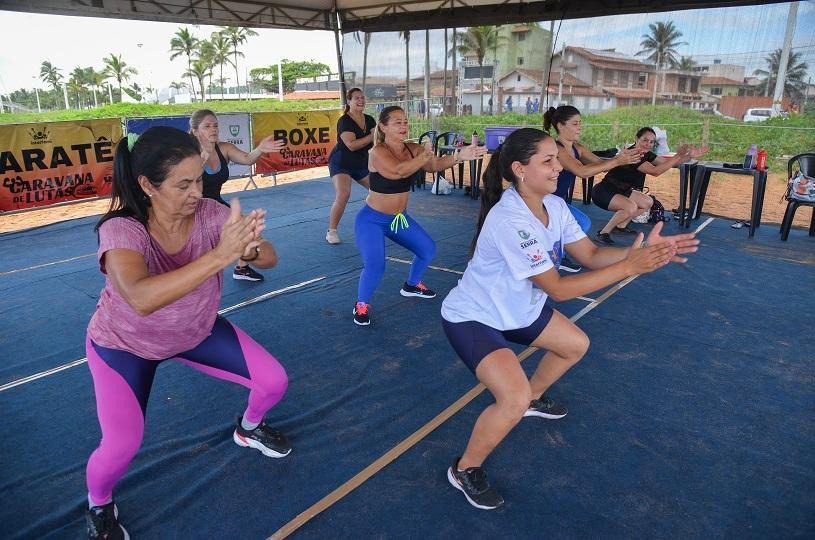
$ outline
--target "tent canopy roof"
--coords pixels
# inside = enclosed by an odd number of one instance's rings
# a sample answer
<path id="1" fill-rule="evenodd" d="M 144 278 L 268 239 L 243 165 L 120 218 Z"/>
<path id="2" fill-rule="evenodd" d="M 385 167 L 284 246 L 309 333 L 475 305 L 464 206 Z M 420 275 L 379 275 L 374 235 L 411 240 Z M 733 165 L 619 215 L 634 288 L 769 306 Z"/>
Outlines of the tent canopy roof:
<path id="1" fill-rule="evenodd" d="M 767 4 L 766 0 L 618 0 L 611 2 L 604 0 L 548 0 L 542 1 L 530 0 L 302 0 L 1 0 L 0 10 L 5 10 L 62 15 L 133 19 L 190 24 L 314 30 L 334 30 L 338 21 L 335 13 L 339 13 L 342 32 L 377 32 L 477 26 L 536 21 L 583 18 L 611 15 L 759 4 Z"/>

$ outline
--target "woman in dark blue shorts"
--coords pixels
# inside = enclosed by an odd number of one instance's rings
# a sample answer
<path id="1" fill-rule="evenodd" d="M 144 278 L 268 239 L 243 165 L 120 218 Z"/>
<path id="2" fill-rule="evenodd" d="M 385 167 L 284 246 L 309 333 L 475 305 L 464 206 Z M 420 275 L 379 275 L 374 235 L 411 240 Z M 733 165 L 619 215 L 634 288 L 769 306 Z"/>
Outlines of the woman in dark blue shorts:
<path id="1" fill-rule="evenodd" d="M 368 153 L 373 145 L 373 131 L 376 126 L 375 118 L 363 113 L 366 103 L 364 93 L 358 88 L 352 88 L 347 93 L 347 104 L 343 115 L 339 118 L 337 126 L 337 143 L 329 157 L 329 170 L 335 190 L 335 199 L 331 207 L 326 241 L 331 244 L 339 244 L 341 241 L 337 231 L 338 226 L 350 197 L 352 180 L 369 189 Z"/>
<path id="2" fill-rule="evenodd" d="M 485 409 L 477 420 L 465 451 L 448 470 L 448 480 L 476 508 L 493 509 L 503 504 L 503 499 L 489 483 L 482 468 L 483 462 L 524 416 L 555 419 L 565 417 L 567 409 L 547 395 L 549 388 L 585 355 L 590 342 L 586 334 L 566 317 L 545 304 L 548 296 L 559 302 L 598 290 L 632 275 L 650 272 L 671 262 L 685 262 L 679 255 L 696 251 L 698 243 L 691 234 L 661 237 L 661 222 L 649 234 L 647 247 L 643 246 L 641 232 L 631 248 L 598 247 L 586 237 L 562 198 L 554 195 L 562 167 L 558 160 L 559 149 L 554 140 L 542 131 L 524 127 L 512 133 L 493 155 L 484 175 L 484 189 L 473 255 L 460 281 L 443 302 L 441 314 L 446 335 L 458 355 L 497 400 Z M 509 341 L 547 350 L 531 378 L 527 377 L 511 348 Z M 575 261 L 595 271 L 561 277 L 557 270 L 564 249 Z M 511 186 L 503 191 L 504 180 Z"/>

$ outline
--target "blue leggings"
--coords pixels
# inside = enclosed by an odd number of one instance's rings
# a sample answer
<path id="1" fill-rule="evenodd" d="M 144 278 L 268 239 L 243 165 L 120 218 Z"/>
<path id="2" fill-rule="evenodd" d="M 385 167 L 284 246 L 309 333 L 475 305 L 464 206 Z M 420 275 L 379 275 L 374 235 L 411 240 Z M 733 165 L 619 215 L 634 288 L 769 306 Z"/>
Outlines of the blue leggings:
<path id="1" fill-rule="evenodd" d="M 406 212 L 402 214 L 404 221 L 399 219 L 400 215 L 392 215 L 379 212 L 365 204 L 356 216 L 355 225 L 356 243 L 362 257 L 364 266 L 360 276 L 358 288 L 358 301 L 368 304 L 385 271 L 385 237 L 414 252 L 415 256 L 412 262 L 407 281 L 409 285 L 415 286 L 421 281 L 421 277 L 435 255 L 436 249 L 435 243 L 422 227 Z"/>

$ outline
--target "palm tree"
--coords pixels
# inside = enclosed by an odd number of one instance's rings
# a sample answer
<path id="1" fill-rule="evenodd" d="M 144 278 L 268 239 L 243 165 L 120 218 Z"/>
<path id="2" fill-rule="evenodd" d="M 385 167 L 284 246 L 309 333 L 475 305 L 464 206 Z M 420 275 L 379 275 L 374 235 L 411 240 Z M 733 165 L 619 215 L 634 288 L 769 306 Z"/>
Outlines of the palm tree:
<path id="1" fill-rule="evenodd" d="M 138 71 L 134 68 L 128 65 L 122 60 L 121 55 L 117 56 L 111 53 L 110 56 L 103 59 L 105 66 L 103 71 L 108 77 L 116 80 L 120 94 L 120 101 L 121 103 L 122 82 L 130 79 L 131 75 L 137 75 Z"/>
<path id="2" fill-rule="evenodd" d="M 655 66 L 655 72 L 659 73 L 663 66 L 676 67 L 678 64 L 676 47 L 688 43 L 677 41 L 684 35 L 677 30 L 672 21 L 652 23 L 649 25 L 650 33 L 642 35 L 642 40 L 640 44 L 642 50 L 635 55 L 649 55 L 645 58 L 651 61 Z M 655 104 L 656 96 L 656 82 L 655 80 L 652 99 L 652 105 Z M 663 87 L 664 85 L 664 74 L 663 76 Z"/>
<path id="3" fill-rule="evenodd" d="M 85 71 L 86 82 L 90 85 L 92 90 L 94 102 L 94 107 L 98 107 L 98 103 L 97 92 L 99 88 L 103 83 L 105 79 L 104 74 L 96 71 L 93 67 L 87 67 Z"/>
<path id="4" fill-rule="evenodd" d="M 684 71 L 692 71 L 697 64 L 697 62 L 691 57 L 682 56 L 679 60 L 677 65 L 677 69 Z"/>
<path id="5" fill-rule="evenodd" d="M 801 52 L 791 52 L 789 56 L 786 73 L 784 80 L 784 94 L 792 98 L 794 101 L 799 102 L 804 95 L 807 85 L 805 79 L 808 68 L 808 63 L 801 61 Z M 770 96 L 774 90 L 779 69 L 782 50 L 777 49 L 765 58 L 768 68 L 767 70 L 761 69 L 756 69 L 753 74 L 764 78 L 761 82 L 760 87 L 766 96 Z"/>
<path id="6" fill-rule="evenodd" d="M 214 68 L 216 64 L 214 60 L 214 47 L 211 41 L 200 41 L 197 53 L 197 59 L 204 63 L 207 67 L 207 75 L 209 78 L 209 83 L 208 87 L 210 100 L 212 97 L 212 79 L 214 71 Z"/>
<path id="7" fill-rule="evenodd" d="M 77 109 L 83 108 L 82 103 L 82 93 L 86 91 L 85 84 L 86 74 L 84 69 L 78 66 L 71 72 L 68 83 L 70 91 L 76 95 L 77 102 L 76 100 Z"/>
<path id="8" fill-rule="evenodd" d="M 171 53 L 170 60 L 173 60 L 179 56 L 186 55 L 188 62 L 188 68 L 187 72 L 191 72 L 192 56 L 197 50 L 199 40 L 191 34 L 189 30 L 186 28 L 179 28 L 171 40 Z M 194 92 L 194 87 L 192 83 L 192 76 L 190 76 L 190 87 Z"/>
<path id="9" fill-rule="evenodd" d="M 410 97 L 410 75 L 409 58 L 409 54 L 410 30 L 405 30 L 399 32 L 400 39 L 404 39 L 405 43 L 406 68 L 405 91 L 405 112 L 407 113 L 409 109 Z"/>
<path id="10" fill-rule="evenodd" d="M 452 58 L 452 63 L 453 78 L 451 86 L 451 95 L 456 106 L 456 115 L 457 113 L 457 104 L 456 87 L 458 79 L 457 58 L 457 28 L 454 27 L 453 30 L 451 47 L 447 55 Z"/>
<path id="11" fill-rule="evenodd" d="M 183 75 L 188 76 L 192 79 L 193 77 L 198 80 L 201 94 L 201 100 L 206 102 L 205 93 L 205 88 L 204 79 L 211 74 L 211 67 L 207 61 L 200 58 L 193 61 L 190 69 Z"/>
<path id="12" fill-rule="evenodd" d="M 364 96 L 366 89 L 367 71 L 367 60 L 368 50 L 371 40 L 372 34 L 368 32 L 364 32 L 362 39 L 360 36 L 360 32 L 354 32 L 353 37 L 358 43 L 363 45 L 363 59 L 362 82 L 362 91 Z"/>
<path id="13" fill-rule="evenodd" d="M 249 37 L 256 36 L 259 34 L 249 28 L 228 26 L 222 28 L 220 31 L 227 39 L 231 45 L 231 51 L 233 55 L 233 64 L 236 74 L 236 85 L 238 89 L 238 99 L 240 99 L 240 92 L 238 66 L 238 56 L 244 57 L 243 53 L 238 50 L 239 46 L 247 42 Z"/>
<path id="14" fill-rule="evenodd" d="M 40 79 L 45 83 L 51 85 L 55 96 L 55 102 L 58 101 L 58 96 L 60 89 L 60 83 L 64 76 L 60 72 L 59 68 L 53 65 L 50 61 L 47 60 L 42 62 L 40 69 Z M 66 98 L 65 103 L 65 109 L 69 108 L 68 103 Z"/>
<path id="15" fill-rule="evenodd" d="M 231 45 L 224 35 L 219 32 L 214 32 L 211 36 L 210 41 L 211 45 L 212 61 L 214 65 L 218 65 L 220 68 L 220 76 L 217 82 L 221 83 L 221 96 L 223 99 L 224 88 L 226 79 L 223 76 L 223 67 L 225 63 L 232 64 L 232 62 L 229 56 L 231 51 Z"/>
<path id="16" fill-rule="evenodd" d="M 175 90 L 177 91 L 183 88 L 187 88 L 187 83 L 183 81 L 178 82 L 174 81 L 170 83 L 170 88 Z"/>
<path id="17" fill-rule="evenodd" d="M 494 26 L 477 26 L 468 28 L 466 32 L 461 36 L 461 41 L 456 50 L 461 56 L 475 56 L 479 65 L 480 77 L 480 101 L 479 114 L 483 116 L 483 66 L 484 60 L 488 52 L 495 49 L 498 38 L 498 28 Z"/>

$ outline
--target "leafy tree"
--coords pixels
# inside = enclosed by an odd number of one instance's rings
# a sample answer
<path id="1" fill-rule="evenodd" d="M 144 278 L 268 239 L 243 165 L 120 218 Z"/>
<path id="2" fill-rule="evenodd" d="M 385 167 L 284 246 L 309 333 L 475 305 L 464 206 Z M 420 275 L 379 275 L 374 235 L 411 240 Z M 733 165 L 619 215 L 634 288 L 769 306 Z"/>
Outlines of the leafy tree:
<path id="1" fill-rule="evenodd" d="M 120 94 L 121 94 L 123 81 L 128 81 L 132 75 L 137 75 L 138 71 L 123 61 L 121 55 L 117 56 L 111 53 L 110 56 L 103 59 L 105 65 L 104 72 L 108 77 L 116 80 Z"/>
<path id="2" fill-rule="evenodd" d="M 281 70 L 283 79 L 283 86 L 284 94 L 293 91 L 298 78 L 312 77 L 330 74 L 330 67 L 326 64 L 312 60 L 304 61 L 294 61 L 283 58 Z M 277 91 L 278 87 L 278 73 L 277 64 L 267 67 L 254 69 L 250 71 L 250 75 L 255 82 L 263 87 L 268 91 Z"/>
<path id="3" fill-rule="evenodd" d="M 236 77 L 236 85 L 238 88 L 238 97 L 240 100 L 240 90 L 238 68 L 238 56 L 244 57 L 243 53 L 239 51 L 239 47 L 248 41 L 248 38 L 259 34 L 249 28 L 228 26 L 222 28 L 220 31 L 227 39 L 231 45 L 231 52 L 233 55 L 233 65 L 235 69 Z"/>
<path id="4" fill-rule="evenodd" d="M 197 51 L 199 41 L 186 27 L 178 29 L 170 43 L 171 47 L 170 50 L 171 54 L 170 61 L 182 55 L 186 55 L 188 62 L 188 67 L 186 74 L 192 72 L 192 57 Z M 190 74 L 190 88 L 194 93 L 194 88 L 192 76 Z"/>
<path id="5" fill-rule="evenodd" d="M 483 68 L 484 60 L 488 52 L 496 49 L 499 38 L 498 33 L 498 27 L 494 26 L 478 26 L 468 28 L 466 32 L 462 34 L 456 51 L 463 56 L 476 57 L 480 71 L 480 101 L 479 114 L 483 115 L 483 89 L 484 85 Z"/>
<path id="6" fill-rule="evenodd" d="M 802 53 L 791 51 L 789 56 L 786 73 L 784 87 L 784 94 L 790 97 L 796 102 L 800 102 L 804 95 L 807 87 L 807 83 L 805 79 L 807 76 L 808 64 L 802 61 Z M 760 84 L 761 91 L 767 96 L 771 96 L 774 91 L 779 70 L 782 51 L 781 49 L 777 49 L 766 57 L 767 69 L 756 69 L 753 74 L 763 78 Z"/>

